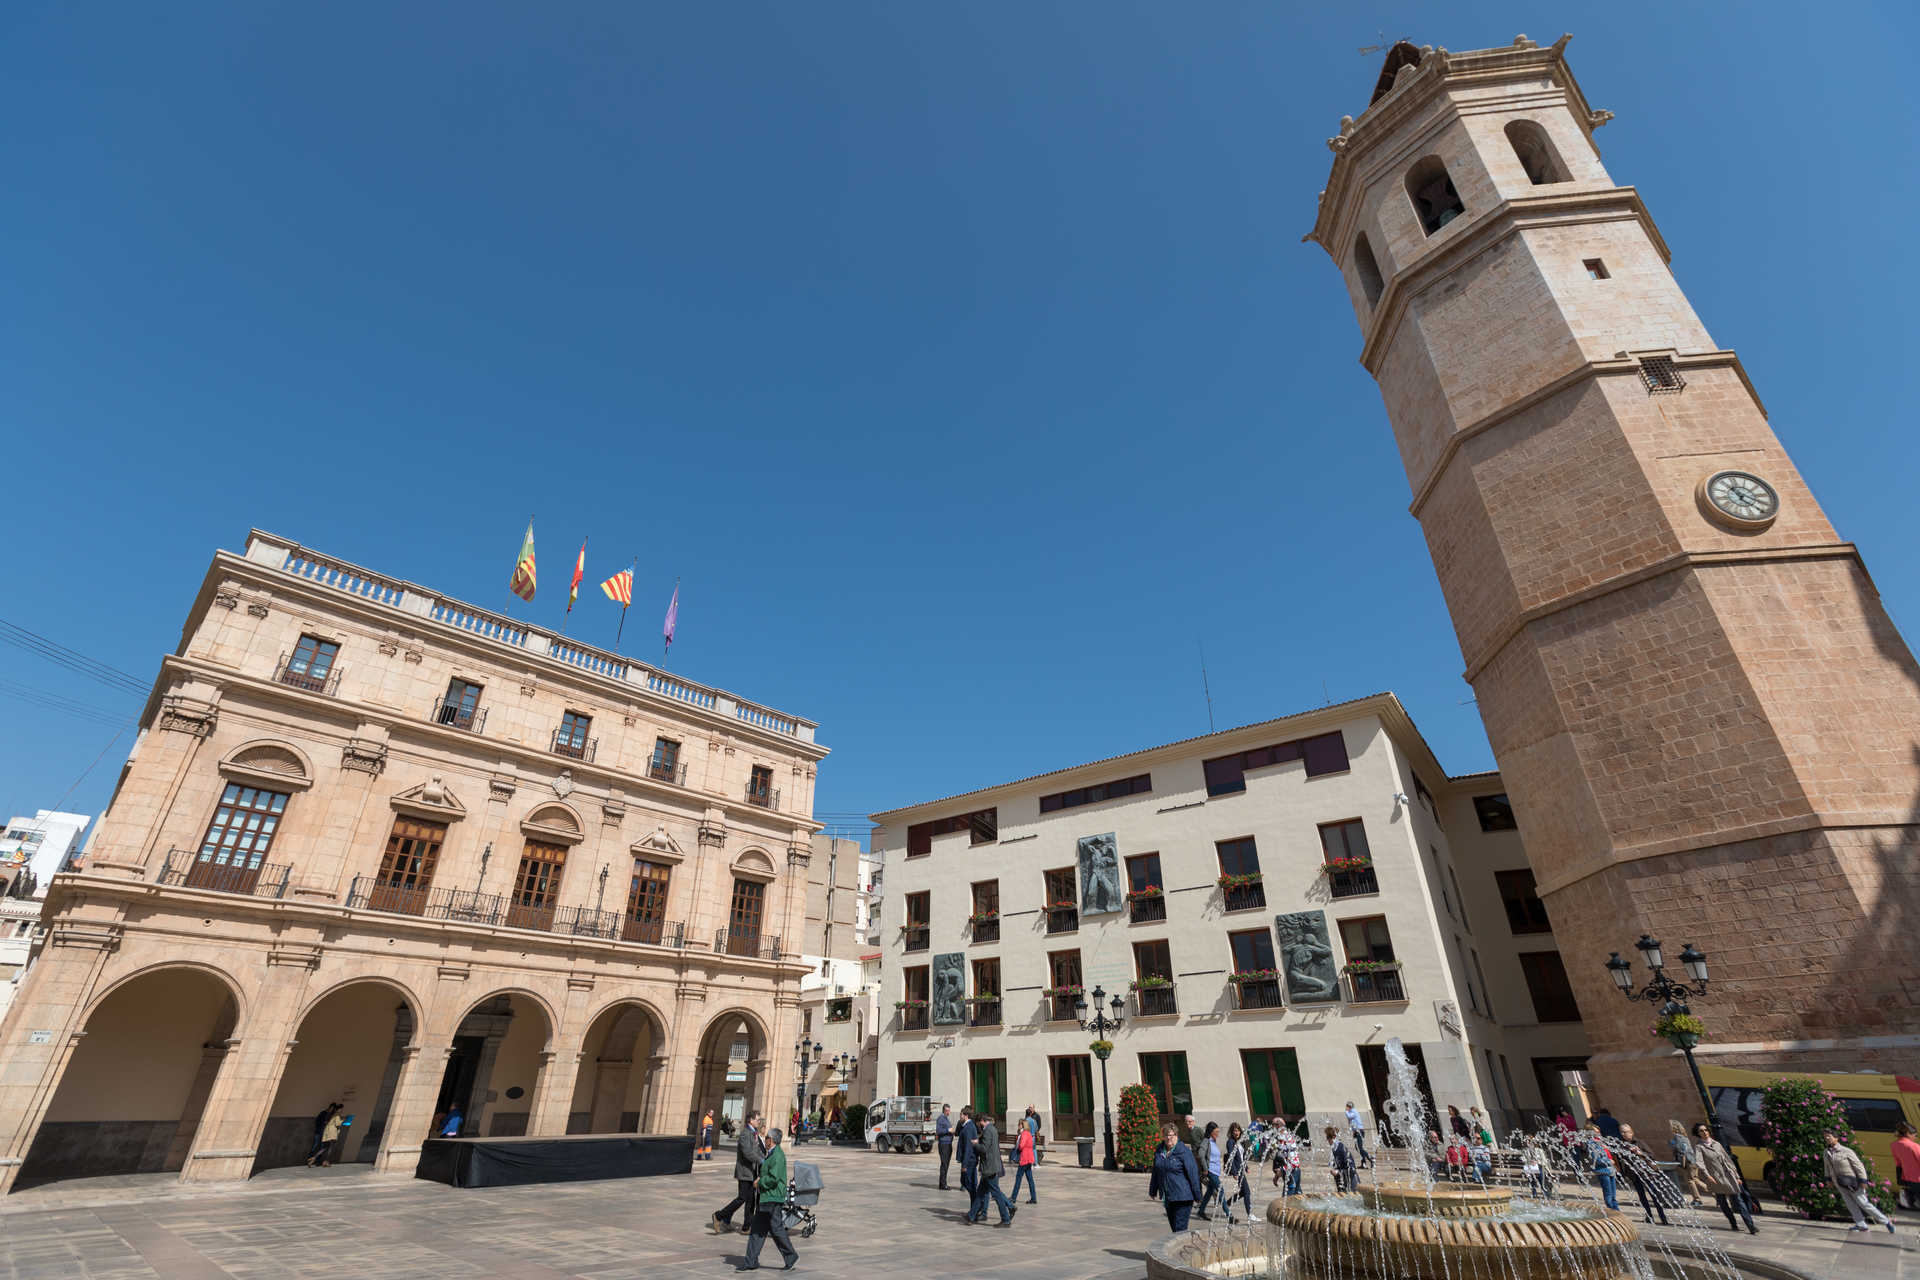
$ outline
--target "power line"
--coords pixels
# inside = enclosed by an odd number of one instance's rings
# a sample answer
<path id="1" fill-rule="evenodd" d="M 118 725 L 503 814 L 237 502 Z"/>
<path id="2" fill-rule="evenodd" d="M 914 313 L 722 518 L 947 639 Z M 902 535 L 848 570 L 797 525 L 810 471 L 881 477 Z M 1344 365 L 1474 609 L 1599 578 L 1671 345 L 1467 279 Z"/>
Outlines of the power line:
<path id="1" fill-rule="evenodd" d="M 44 690 L 0 679 L 0 696 L 8 696 L 80 719 L 109 726 L 121 726 L 131 721 L 134 717 L 97 707 Z"/>
<path id="2" fill-rule="evenodd" d="M 36 654 L 68 670 L 122 691 L 144 695 L 149 691 L 150 682 L 97 659 L 92 658 L 22 626 L 0 619 L 0 641 Z"/>

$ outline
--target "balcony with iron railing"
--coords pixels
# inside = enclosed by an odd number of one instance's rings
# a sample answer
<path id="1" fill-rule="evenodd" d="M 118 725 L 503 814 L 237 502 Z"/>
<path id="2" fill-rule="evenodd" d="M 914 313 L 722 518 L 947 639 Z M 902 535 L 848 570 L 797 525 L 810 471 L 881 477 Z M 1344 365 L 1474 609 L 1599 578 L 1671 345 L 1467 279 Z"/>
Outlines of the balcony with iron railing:
<path id="1" fill-rule="evenodd" d="M 969 1025 L 973 1027 L 997 1027 L 1002 1025 L 1002 1005 L 999 996 L 970 998 L 968 1002 L 969 1008 Z"/>
<path id="2" fill-rule="evenodd" d="M 1223 910 L 1227 912 L 1245 911 L 1265 908 L 1267 902 L 1260 873 L 1255 872 L 1245 875 L 1223 875 L 1219 882 L 1223 896 Z"/>
<path id="3" fill-rule="evenodd" d="M 681 786 L 686 786 L 687 765 L 656 757 L 649 760 L 647 775 L 651 779 Z"/>
<path id="4" fill-rule="evenodd" d="M 1278 974 L 1271 971 L 1246 973 L 1236 973 L 1232 975 L 1231 984 L 1234 995 L 1234 1008 L 1242 1011 L 1279 1009 L 1284 1007 Z"/>
<path id="5" fill-rule="evenodd" d="M 903 949 L 908 952 L 927 951 L 930 947 L 930 926 L 923 924 L 910 924 L 903 927 Z"/>
<path id="6" fill-rule="evenodd" d="M 441 889 L 381 883 L 375 875 L 354 878 L 345 905 L 352 909 L 370 910 L 454 923 L 530 930 L 554 935 L 575 936 L 680 948 L 684 946 L 683 923 L 644 919 L 584 907 L 558 908 L 548 903 L 470 890 Z"/>
<path id="7" fill-rule="evenodd" d="M 1047 1020 L 1057 1022 L 1077 1022 L 1079 1018 L 1077 1002 L 1085 996 L 1083 990 L 1077 987 L 1060 989 L 1049 989 L 1042 994 L 1046 1004 Z"/>
<path id="8" fill-rule="evenodd" d="M 676 948 L 684 947 L 684 923 L 582 907 L 560 909 L 555 913 L 551 929 L 553 933 Z"/>
<path id="9" fill-rule="evenodd" d="M 720 929 L 715 932 L 714 953 L 740 957 L 777 960 L 781 958 L 781 939 L 754 932 Z"/>
<path id="10" fill-rule="evenodd" d="M 1346 866 L 1328 866 L 1327 877 L 1331 897 L 1338 898 L 1375 894 L 1380 890 L 1375 870 L 1372 864 L 1360 865 L 1356 862 Z"/>
<path id="11" fill-rule="evenodd" d="M 1350 1003 L 1398 1003 L 1407 1001 L 1399 964 L 1391 963 L 1364 967 L 1348 966 L 1344 975 L 1347 988 L 1347 997 Z"/>
<path id="12" fill-rule="evenodd" d="M 780 790 L 769 787 L 755 787 L 750 781 L 744 789 L 744 797 L 747 803 L 763 808 L 778 809 L 780 805 Z"/>
<path id="13" fill-rule="evenodd" d="M 467 707 L 458 702 L 450 702 L 443 697 L 436 699 L 431 715 L 432 723 L 475 733 L 483 732 L 488 708 L 481 706 Z"/>
<path id="14" fill-rule="evenodd" d="M 584 739 L 560 729 L 555 729 L 551 748 L 553 753 L 586 762 L 593 762 L 597 750 L 597 738 Z"/>
<path id="15" fill-rule="evenodd" d="M 1167 917 L 1166 899 L 1162 890 L 1155 888 L 1130 892 L 1127 897 L 1129 922 L 1137 924 L 1165 921 Z"/>
<path id="16" fill-rule="evenodd" d="M 292 864 L 258 863 L 248 865 L 244 860 L 222 862 L 215 859 L 227 855 L 223 852 L 206 858 L 191 849 L 171 848 L 168 852 L 155 879 L 159 884 L 271 899 L 285 898 Z"/>
<path id="17" fill-rule="evenodd" d="M 1076 904 L 1067 904 L 1050 904 L 1046 909 L 1046 933 L 1053 934 L 1078 931 L 1078 912 Z"/>
<path id="18" fill-rule="evenodd" d="M 926 1001 L 910 999 L 898 1003 L 896 1007 L 900 1015 L 902 1029 L 907 1031 L 926 1030 L 929 1026 L 929 1009 Z"/>
<path id="19" fill-rule="evenodd" d="M 304 691 L 330 696 L 336 696 L 343 668 L 336 662 L 317 674 L 305 663 L 298 671 L 293 667 L 290 655 L 282 653 L 277 661 L 274 678 L 276 682 Z"/>
<path id="20" fill-rule="evenodd" d="M 351 596 L 365 604 L 390 611 L 396 622 L 411 628 L 424 621 L 464 632 L 469 638 L 512 651 L 511 661 L 529 656 L 564 664 L 596 677 L 643 689 L 651 695 L 674 700 L 758 730 L 811 743 L 816 724 L 741 699 L 720 689 L 693 683 L 608 650 L 603 650 L 510 617 L 448 598 L 429 588 L 371 571 L 260 530 L 251 530 L 244 558 L 321 588 Z"/>
<path id="21" fill-rule="evenodd" d="M 1170 980 L 1149 985 L 1135 984 L 1134 991 L 1135 1017 L 1159 1017 L 1176 1016 L 1178 1012 L 1175 984 Z"/>
<path id="22" fill-rule="evenodd" d="M 977 913 L 971 918 L 971 941 L 975 944 L 984 944 L 998 942 L 1001 937 L 1001 925 L 997 911 Z"/>

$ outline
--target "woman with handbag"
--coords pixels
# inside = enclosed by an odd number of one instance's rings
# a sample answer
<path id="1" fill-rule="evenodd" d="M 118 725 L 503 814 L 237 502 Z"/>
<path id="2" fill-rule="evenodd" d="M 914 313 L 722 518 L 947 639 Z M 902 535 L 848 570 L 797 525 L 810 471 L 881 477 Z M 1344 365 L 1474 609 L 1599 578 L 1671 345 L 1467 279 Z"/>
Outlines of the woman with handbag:
<path id="1" fill-rule="evenodd" d="M 1890 1234 L 1896 1232 L 1893 1223 L 1867 1196 L 1865 1190 L 1870 1174 L 1864 1162 L 1857 1152 L 1841 1143 L 1837 1134 L 1830 1132 L 1825 1135 L 1825 1149 L 1822 1154 L 1823 1164 L 1853 1220 L 1852 1231 L 1870 1231 L 1865 1218 L 1869 1217 L 1885 1227 Z"/>
<path id="2" fill-rule="evenodd" d="M 1717 1205 L 1727 1218 L 1730 1230 L 1738 1230 L 1740 1224 L 1735 1219 L 1736 1210 L 1750 1234 L 1758 1234 L 1746 1198 L 1743 1179 L 1737 1164 L 1727 1149 L 1715 1139 L 1705 1123 L 1698 1123 L 1693 1129 L 1693 1147 L 1700 1160 L 1701 1176 Z"/>

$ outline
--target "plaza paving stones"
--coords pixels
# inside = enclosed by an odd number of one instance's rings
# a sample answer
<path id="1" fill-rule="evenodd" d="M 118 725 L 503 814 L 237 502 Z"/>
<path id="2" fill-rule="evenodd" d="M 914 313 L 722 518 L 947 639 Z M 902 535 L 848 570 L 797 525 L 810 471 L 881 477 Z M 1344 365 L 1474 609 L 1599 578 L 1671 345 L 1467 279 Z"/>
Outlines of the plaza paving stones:
<path id="1" fill-rule="evenodd" d="M 0 1280 L 208 1280 L 292 1277 L 418 1280 L 487 1275 L 540 1280 L 664 1280 L 731 1275 L 744 1256 L 745 1237 L 709 1235 L 705 1218 L 733 1194 L 731 1157 L 720 1153 L 685 1177 L 469 1190 L 351 1167 L 275 1170 L 239 1187 L 182 1186 L 172 1174 L 77 1180 L 31 1187 L 0 1200 Z M 1012 1229 L 962 1225 L 962 1193 L 937 1191 L 934 1157 L 878 1155 L 861 1150 L 802 1145 L 795 1157 L 820 1164 L 827 1183 L 816 1237 L 795 1242 L 802 1255 L 796 1274 L 854 1280 L 890 1277 L 992 1277 L 996 1280 L 1141 1280 L 1146 1247 L 1165 1233 L 1162 1212 L 1145 1198 L 1146 1178 L 1047 1164 L 1039 1169 L 1040 1204 L 1022 1204 Z M 1920 1215 L 1902 1214 L 1902 1235 L 1848 1233 L 1842 1223 L 1811 1223 L 1778 1211 L 1762 1218 L 1759 1238 L 1713 1230 L 1720 1246 L 1773 1259 L 1819 1280 L 1920 1280 Z M 1271 1188 L 1258 1185 L 1256 1212 Z M 778 1266 L 771 1245 L 762 1260 Z"/>

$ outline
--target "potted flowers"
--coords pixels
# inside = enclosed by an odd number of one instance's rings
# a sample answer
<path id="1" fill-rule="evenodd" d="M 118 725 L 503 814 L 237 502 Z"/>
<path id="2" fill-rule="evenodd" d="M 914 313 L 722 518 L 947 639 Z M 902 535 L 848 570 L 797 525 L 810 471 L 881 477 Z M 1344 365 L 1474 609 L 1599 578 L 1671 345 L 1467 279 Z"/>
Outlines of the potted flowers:
<path id="1" fill-rule="evenodd" d="M 1114 1049 L 1113 1042 L 1103 1039 L 1097 1039 L 1089 1043 L 1089 1050 L 1098 1058 L 1103 1061 L 1109 1059 Z"/>
<path id="2" fill-rule="evenodd" d="M 1344 971 L 1353 974 L 1363 974 L 1372 973 L 1399 968 L 1398 961 L 1382 961 L 1364 960 L 1362 961 L 1350 961 L 1344 965 Z"/>
<path id="3" fill-rule="evenodd" d="M 969 918 L 971 923 L 976 926 L 997 921 L 1000 915 L 996 908 L 974 912 Z"/>
<path id="4" fill-rule="evenodd" d="M 1127 893 L 1126 898 L 1129 904 L 1133 904 L 1163 897 L 1164 893 L 1163 889 L 1157 885 L 1150 884 L 1140 888 L 1131 890 Z"/>
<path id="5" fill-rule="evenodd" d="M 1277 981 L 1279 976 L 1276 970 L 1269 968 L 1261 969 L 1238 970 L 1229 975 L 1229 980 L 1236 984 L 1255 983 Z"/>
<path id="6" fill-rule="evenodd" d="M 1369 857 L 1339 857 L 1326 859 L 1322 869 L 1327 872 L 1349 872 L 1372 868 L 1373 860 Z"/>
<path id="7" fill-rule="evenodd" d="M 922 1000 L 903 999 L 895 1002 L 894 1007 L 898 1010 L 911 1010 L 924 1009 L 928 1007 L 928 1001 Z"/>
<path id="8" fill-rule="evenodd" d="M 1653 1028 L 1653 1033 L 1669 1040 L 1677 1049 L 1689 1050 L 1697 1045 L 1705 1030 L 1703 1021 L 1695 1015 L 1675 1010 L 1662 1011 Z"/>
<path id="9" fill-rule="evenodd" d="M 1057 998 L 1068 997 L 1077 998 L 1084 994 L 1084 987 L 1079 985 L 1044 988 L 1042 995 L 1048 998 Z"/>
<path id="10" fill-rule="evenodd" d="M 1158 975 L 1151 975 L 1142 978 L 1129 981 L 1129 989 L 1134 991 L 1159 989 L 1168 987 L 1172 985 L 1172 980 L 1166 976 Z"/>
<path id="11" fill-rule="evenodd" d="M 1245 873 L 1224 873 L 1218 877 L 1217 883 L 1222 889 L 1229 890 L 1246 888 L 1262 883 L 1262 873 L 1256 871 Z"/>

